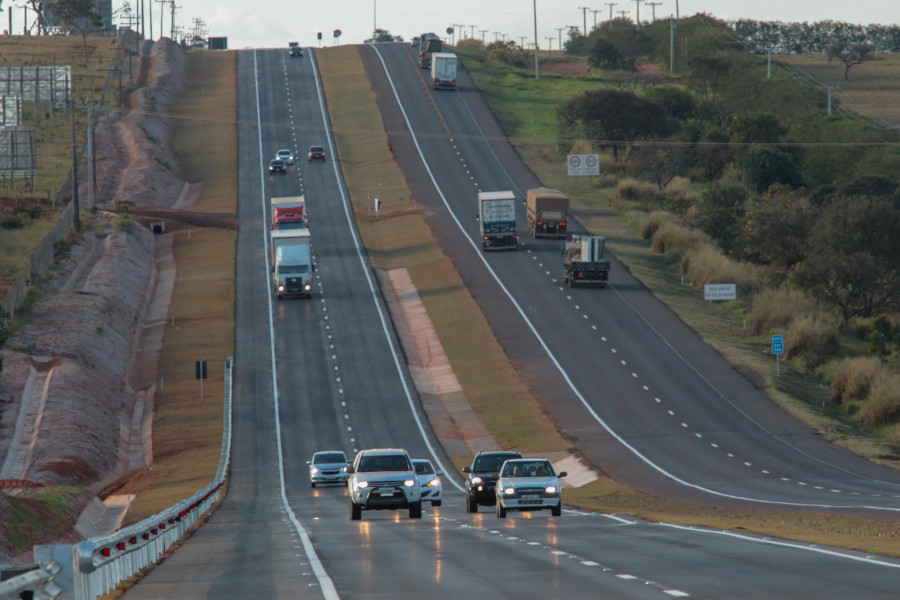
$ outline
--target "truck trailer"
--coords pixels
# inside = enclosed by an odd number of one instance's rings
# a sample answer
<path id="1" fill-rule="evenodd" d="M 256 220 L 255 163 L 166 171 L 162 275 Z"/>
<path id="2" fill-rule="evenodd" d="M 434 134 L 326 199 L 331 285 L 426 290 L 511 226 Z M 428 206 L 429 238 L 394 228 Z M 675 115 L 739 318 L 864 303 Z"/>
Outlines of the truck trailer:
<path id="1" fill-rule="evenodd" d="M 437 52 L 432 54 L 431 73 L 434 89 L 447 89 L 454 90 L 456 87 L 457 69 L 457 56 L 452 53 Z"/>
<path id="2" fill-rule="evenodd" d="M 309 229 L 273 229 L 270 233 L 272 269 L 272 281 L 276 295 L 279 300 L 286 296 L 311 297 L 311 275 L 314 268 L 311 257 L 310 234 Z"/>
<path id="3" fill-rule="evenodd" d="M 565 194 L 558 190 L 541 187 L 542 188 L 528 189 L 526 198 L 527 210 L 527 227 L 533 238 L 545 237 L 550 238 L 565 238 L 567 233 L 567 224 L 569 205 L 569 199 Z"/>
<path id="4" fill-rule="evenodd" d="M 570 287 L 582 286 L 587 287 L 606 287 L 608 283 L 610 265 L 610 261 L 604 258 L 605 236 L 572 235 L 570 239 L 566 241 L 564 253 L 564 281 Z"/>
<path id="5" fill-rule="evenodd" d="M 289 229 L 301 229 L 308 228 L 307 217 L 305 207 L 305 198 L 301 196 L 271 198 L 272 216 L 272 222 L 271 229 L 276 229 L 280 230 Z"/>
<path id="6" fill-rule="evenodd" d="M 482 192 L 478 194 L 478 203 L 479 209 L 478 218 L 480 227 L 483 251 L 494 250 L 517 250 L 517 238 L 515 208 L 516 200 L 512 191 L 498 191 L 496 192 Z"/>
<path id="7" fill-rule="evenodd" d="M 427 69 L 431 67 L 433 53 L 440 53 L 443 48 L 442 42 L 436 34 L 432 33 L 424 33 L 420 36 L 419 49 L 420 68 Z"/>

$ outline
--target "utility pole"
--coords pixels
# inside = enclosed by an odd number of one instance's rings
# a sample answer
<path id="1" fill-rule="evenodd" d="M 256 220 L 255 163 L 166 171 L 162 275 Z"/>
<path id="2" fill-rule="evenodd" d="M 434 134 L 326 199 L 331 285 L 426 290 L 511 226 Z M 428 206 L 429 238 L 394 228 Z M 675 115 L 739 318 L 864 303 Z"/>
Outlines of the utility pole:
<path id="1" fill-rule="evenodd" d="M 558 32 L 558 36 L 559 40 L 558 45 L 558 54 L 562 55 L 562 46 L 561 37 L 562 31 L 566 29 L 567 28 L 563 27 L 561 28 L 555 28 Z"/>
<path id="2" fill-rule="evenodd" d="M 495 42 L 499 41 L 501 33 L 502 32 L 498 32 L 494 31 L 496 32 L 492 32 L 495 36 Z"/>
<path id="3" fill-rule="evenodd" d="M 524 51 L 525 46 L 525 42 L 524 41 L 526 36 L 518 36 L 518 38 L 520 41 L 520 49 L 521 47 Z"/>
<path id="4" fill-rule="evenodd" d="M 612 30 L 613 14 L 613 7 L 617 5 L 617 3 L 610 3 L 608 2 L 604 4 L 608 6 L 609 6 L 610 13 L 609 20 L 609 25 L 610 31 Z"/>
<path id="5" fill-rule="evenodd" d="M 164 35 L 164 20 L 163 22 L 164 14 L 164 10 L 162 6 L 163 4 L 167 4 L 170 0 L 152 0 L 160 4 L 159 11 L 160 15 L 160 19 L 159 34 L 161 39 Z"/>
<path id="6" fill-rule="evenodd" d="M 631 12 L 628 10 L 622 10 L 620 11 L 616 11 L 624 21 L 625 17 L 626 19 L 626 15 L 627 15 Z"/>
<path id="7" fill-rule="evenodd" d="M 482 41 L 483 45 L 486 45 L 485 36 L 485 34 L 489 31 L 487 30 L 478 30 L 481 32 L 482 36 Z"/>
<path id="8" fill-rule="evenodd" d="M 645 2 L 645 4 L 651 6 L 652 8 L 652 22 L 655 22 L 655 7 L 660 5 L 663 3 L 661 2 Z"/>
<path id="9" fill-rule="evenodd" d="M 642 0 L 634 0 L 636 4 L 636 29 L 639 30 L 640 28 L 640 11 L 639 13 L 640 4 Z"/>
<path id="10" fill-rule="evenodd" d="M 544 38 L 548 40 L 548 56 L 552 56 L 552 36 L 549 36 Z"/>
<path id="11" fill-rule="evenodd" d="M 593 12 L 594 19 L 593 28 L 596 29 L 597 27 L 597 14 L 602 11 L 598 10 L 591 10 L 592 14 Z"/>
<path id="12" fill-rule="evenodd" d="M 469 25 L 470 29 L 470 37 L 474 38 L 474 32 L 477 25 Z"/>
<path id="13" fill-rule="evenodd" d="M 583 11 L 583 24 L 584 36 L 587 37 L 586 26 L 586 14 L 589 9 L 590 11 L 590 7 L 578 7 L 578 9 Z"/>
<path id="14" fill-rule="evenodd" d="M 73 196 L 73 227 L 76 234 L 81 233 L 80 211 L 78 193 L 78 161 L 76 145 L 75 126 L 75 106 L 74 99 L 70 99 L 71 115 L 72 156 Z"/>
<path id="15" fill-rule="evenodd" d="M 539 81 L 539 50 L 537 28 L 537 19 L 536 0 L 533 0 L 534 29 L 535 70 L 535 79 Z"/>
<path id="16" fill-rule="evenodd" d="M 149 39 L 153 41 L 153 24 L 152 5 L 154 0 L 148 0 L 149 12 L 149 16 L 147 20 L 149 29 Z"/>
<path id="17" fill-rule="evenodd" d="M 170 5 L 171 9 L 170 16 L 171 21 L 170 38 L 174 43 L 175 39 L 175 11 L 176 7 L 175 0 L 169 0 Z"/>

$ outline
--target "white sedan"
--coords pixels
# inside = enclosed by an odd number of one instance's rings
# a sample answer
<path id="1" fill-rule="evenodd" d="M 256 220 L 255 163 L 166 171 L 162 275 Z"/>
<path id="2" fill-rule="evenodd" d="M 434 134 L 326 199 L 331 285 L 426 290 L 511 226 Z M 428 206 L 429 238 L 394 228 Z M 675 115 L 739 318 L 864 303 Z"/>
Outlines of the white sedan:
<path id="1" fill-rule="evenodd" d="M 293 165 L 294 161 L 294 157 L 292 151 L 288 149 L 279 149 L 276 154 L 276 159 L 284 161 L 288 165 Z"/>
<path id="2" fill-rule="evenodd" d="M 442 483 L 440 477 L 444 472 L 440 470 L 435 470 L 431 462 L 426 459 L 413 459 L 412 461 L 421 490 L 421 498 L 422 502 L 431 502 L 432 506 L 441 506 L 442 500 Z"/>
<path id="3" fill-rule="evenodd" d="M 561 516 L 561 486 L 558 478 L 567 476 L 566 472 L 557 473 L 548 459 L 507 459 L 501 468 L 495 490 L 496 498 L 496 513 L 498 518 L 505 518 L 508 511 L 529 511 L 550 509 L 553 516 Z"/>

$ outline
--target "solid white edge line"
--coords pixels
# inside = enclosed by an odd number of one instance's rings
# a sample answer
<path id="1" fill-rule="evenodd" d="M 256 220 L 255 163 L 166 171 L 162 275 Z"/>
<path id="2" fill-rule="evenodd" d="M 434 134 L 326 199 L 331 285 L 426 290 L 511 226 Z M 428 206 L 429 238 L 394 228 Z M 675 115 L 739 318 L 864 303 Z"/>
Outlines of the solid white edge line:
<path id="1" fill-rule="evenodd" d="M 594 410 L 588 401 L 577 388 L 517 301 L 500 279 L 466 232 L 440 188 L 418 142 L 417 135 L 412 127 L 387 66 L 377 45 L 369 44 L 374 50 L 383 66 L 385 73 L 414 144 L 422 162 L 423 166 L 449 214 L 496 283 L 507 297 L 580 402 L 600 426 L 623 446 L 648 466 L 667 478 L 684 486 L 716 496 L 762 504 L 820 508 L 861 508 L 896 512 L 900 512 L 900 508 L 857 505 L 852 506 L 793 502 L 755 498 L 730 494 L 711 489 L 685 480 L 671 473 L 651 460 L 630 444 L 606 423 Z"/>
<path id="2" fill-rule="evenodd" d="M 286 495 L 284 460 L 279 409 L 279 402 L 277 382 L 277 367 L 274 343 L 274 320 L 272 308 L 272 287 L 269 280 L 269 254 L 267 228 L 262 227 L 266 269 L 264 273 L 267 293 L 267 310 L 269 325 L 270 354 L 272 377 L 275 427 L 281 502 L 301 540 L 306 556 L 322 590 L 323 596 L 330 600 L 338 600 L 339 596 L 333 582 L 321 562 L 305 528 L 292 509 Z M 260 101 L 257 56 L 257 51 L 253 50 L 256 98 L 257 122 L 260 168 L 262 169 L 263 156 L 260 114 Z M 265 186 L 265 179 L 260 177 L 260 192 L 264 225 L 267 218 Z"/>
<path id="3" fill-rule="evenodd" d="M 659 522 L 659 526 L 695 533 L 701 533 L 726 536 L 736 538 L 741 540 L 805 551 L 813 552 L 839 558 L 852 560 L 880 566 L 895 568 L 900 568 L 900 562 L 890 562 L 886 560 L 854 555 L 846 552 L 818 547 L 808 544 L 780 540 L 766 539 L 738 533 L 726 530 L 693 527 L 682 525 Z"/>

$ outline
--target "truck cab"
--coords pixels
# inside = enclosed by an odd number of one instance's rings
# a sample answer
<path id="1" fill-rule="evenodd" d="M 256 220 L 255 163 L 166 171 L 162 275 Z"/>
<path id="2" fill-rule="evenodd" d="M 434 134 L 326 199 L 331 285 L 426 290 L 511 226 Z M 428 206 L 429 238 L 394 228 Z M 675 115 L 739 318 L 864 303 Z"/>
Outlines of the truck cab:
<path id="1" fill-rule="evenodd" d="M 272 271 L 272 281 L 275 293 L 279 300 L 287 296 L 310 298 L 311 294 L 311 278 L 314 267 L 311 257 L 310 236 L 308 229 L 287 230 L 276 229 L 271 231 Z"/>

